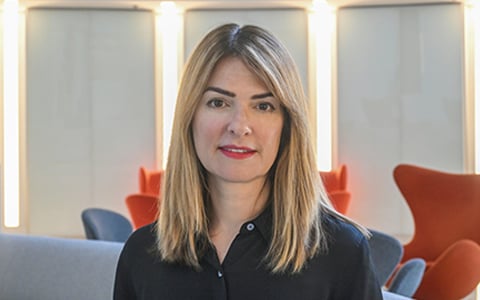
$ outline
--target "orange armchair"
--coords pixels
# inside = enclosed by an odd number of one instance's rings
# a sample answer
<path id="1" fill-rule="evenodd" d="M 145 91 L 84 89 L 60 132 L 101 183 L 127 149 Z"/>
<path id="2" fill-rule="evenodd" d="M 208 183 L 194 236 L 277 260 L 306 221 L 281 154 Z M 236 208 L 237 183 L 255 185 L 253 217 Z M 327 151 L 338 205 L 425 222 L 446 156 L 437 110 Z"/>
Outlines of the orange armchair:
<path id="1" fill-rule="evenodd" d="M 335 209 L 340 213 L 345 214 L 348 210 L 350 204 L 351 194 L 347 190 L 347 170 L 346 165 L 342 164 L 337 169 L 330 171 L 319 171 L 323 183 L 330 200 Z"/>
<path id="2" fill-rule="evenodd" d="M 160 194 L 161 181 L 163 176 L 163 170 L 149 170 L 143 167 L 140 167 L 139 172 L 139 193 L 145 194 L 158 195 Z"/>
<path id="3" fill-rule="evenodd" d="M 158 196 L 147 194 L 131 194 L 126 197 L 125 202 L 129 213 L 131 218 L 134 229 L 137 229 L 141 227 L 149 224 L 157 220 L 159 212 L 160 202 Z"/>
<path id="4" fill-rule="evenodd" d="M 322 181 L 328 193 L 329 192 L 339 190 L 346 190 L 347 186 L 347 169 L 346 165 L 342 164 L 338 168 L 331 171 L 320 171 L 320 175 L 322 179 Z"/>
<path id="5" fill-rule="evenodd" d="M 393 173 L 395 182 L 406 201 L 413 215 L 415 230 L 412 240 L 404 246 L 403 262 L 415 257 L 423 258 L 428 264 L 422 281 L 414 297 L 421 300 L 455 300 L 463 298 L 473 291 L 480 281 L 480 175 L 474 174 L 452 174 L 411 165 L 401 164 L 396 167 Z"/>

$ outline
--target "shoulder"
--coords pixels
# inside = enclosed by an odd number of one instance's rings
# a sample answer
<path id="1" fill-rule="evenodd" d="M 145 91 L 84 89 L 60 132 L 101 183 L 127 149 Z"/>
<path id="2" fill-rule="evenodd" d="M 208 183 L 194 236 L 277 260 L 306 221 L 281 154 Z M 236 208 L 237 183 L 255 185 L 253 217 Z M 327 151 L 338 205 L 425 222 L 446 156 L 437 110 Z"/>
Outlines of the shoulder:
<path id="1" fill-rule="evenodd" d="M 131 234 L 126 243 L 126 245 L 134 244 L 132 245 L 134 245 L 139 243 L 145 245 L 145 244 L 149 244 L 155 241 L 156 239 L 155 229 L 156 223 L 152 223 L 152 224 L 147 225 L 138 229 Z"/>
<path id="2" fill-rule="evenodd" d="M 327 260 L 330 265 L 330 275 L 335 278 L 335 285 L 338 289 L 339 293 L 343 295 L 342 299 L 383 299 L 380 293 L 381 289 L 375 274 L 375 269 L 371 259 L 370 250 L 368 239 L 354 224 L 334 215 L 326 215 L 322 220 L 327 239 L 327 254 L 323 257 L 323 261 Z"/>
<path id="3" fill-rule="evenodd" d="M 156 241 L 155 227 L 155 223 L 142 227 L 133 232 L 126 242 L 123 248 L 121 255 L 123 259 L 135 258 L 136 257 L 138 258 L 151 253 L 155 247 Z"/>
<path id="4" fill-rule="evenodd" d="M 327 241 L 327 248 L 329 253 L 347 258 L 355 258 L 368 256 L 369 252 L 368 239 L 362 232 L 351 223 L 336 216 L 325 214 L 322 219 L 323 230 Z"/>
<path id="5" fill-rule="evenodd" d="M 117 264 L 114 289 L 114 299 L 134 299 L 136 286 L 143 276 L 147 276 L 151 273 L 147 272 L 148 267 L 152 265 L 155 260 L 154 250 L 156 238 L 154 223 L 141 228 L 133 232 L 124 245 Z"/>

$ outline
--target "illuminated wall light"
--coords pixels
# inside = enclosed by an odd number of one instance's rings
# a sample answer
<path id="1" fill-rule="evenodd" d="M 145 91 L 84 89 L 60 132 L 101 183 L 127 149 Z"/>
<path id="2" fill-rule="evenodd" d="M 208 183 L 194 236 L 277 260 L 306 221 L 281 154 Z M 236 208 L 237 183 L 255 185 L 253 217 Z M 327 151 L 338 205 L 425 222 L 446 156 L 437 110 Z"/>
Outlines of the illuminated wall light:
<path id="1" fill-rule="evenodd" d="M 475 165 L 475 172 L 480 174 L 480 8 L 478 2 L 470 6 L 471 19 L 473 26 L 473 41 L 474 49 L 473 53 L 474 67 L 473 73 L 474 98 L 474 139 L 475 159 L 474 157 Z"/>
<path id="2" fill-rule="evenodd" d="M 158 13 L 156 19 L 158 45 L 159 49 L 159 61 L 161 61 L 160 71 L 161 73 L 161 96 L 162 116 L 163 116 L 161 124 L 162 130 L 162 167 L 164 168 L 166 163 L 166 159 L 170 143 L 171 132 L 177 92 L 179 73 L 179 64 L 181 56 L 181 34 L 183 31 L 183 18 L 181 12 L 173 2 L 162 2 Z"/>
<path id="3" fill-rule="evenodd" d="M 333 158 L 333 129 L 332 125 L 334 88 L 332 79 L 333 75 L 333 52 L 335 23 L 335 17 L 334 10 L 330 7 L 326 1 L 313 1 L 311 10 L 309 16 L 309 34 L 310 44 L 309 49 L 311 54 L 309 58 L 310 63 L 314 65 L 310 75 L 311 81 L 311 95 L 316 102 L 316 129 L 317 155 L 318 159 L 317 163 L 319 170 L 326 171 L 331 170 Z"/>
<path id="4" fill-rule="evenodd" d="M 474 80 L 474 105 L 474 143 L 475 159 L 474 157 L 475 165 L 475 173 L 480 173 L 480 4 L 477 0 L 476 3 L 472 3 L 470 7 L 471 19 L 473 22 L 473 35 L 474 55 L 473 53 L 474 67 L 473 74 Z M 480 299 L 480 283 L 476 289 L 475 295 L 476 299 Z"/>
<path id="5" fill-rule="evenodd" d="M 464 64 L 465 68 L 465 119 L 466 159 L 465 170 L 468 172 L 480 173 L 480 9 L 478 1 L 465 1 L 464 12 L 464 26 L 465 30 L 464 37 L 465 60 Z"/>
<path id="6" fill-rule="evenodd" d="M 4 150 L 3 165 L 3 198 L 4 226 L 11 228 L 20 226 L 19 179 L 19 74 L 19 9 L 17 0 L 5 0 L 3 4 L 3 123 Z"/>
<path id="7" fill-rule="evenodd" d="M 465 53 L 465 95 L 466 99 L 465 108 L 466 128 L 467 160 L 466 171 L 471 172 L 472 159 L 473 161 L 473 171 L 478 174 L 480 171 L 480 4 L 478 0 L 473 1 L 465 1 L 464 19 L 465 37 L 464 45 Z M 480 283 L 475 290 L 475 299 L 480 299 Z M 469 112 L 473 109 L 473 115 Z"/>

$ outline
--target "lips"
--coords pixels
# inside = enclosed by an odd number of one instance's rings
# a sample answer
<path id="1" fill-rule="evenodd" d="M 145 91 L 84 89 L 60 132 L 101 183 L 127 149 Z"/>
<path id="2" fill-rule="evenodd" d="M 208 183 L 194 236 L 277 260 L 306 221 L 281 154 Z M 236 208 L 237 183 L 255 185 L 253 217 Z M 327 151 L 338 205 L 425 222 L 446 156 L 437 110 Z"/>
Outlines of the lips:
<path id="1" fill-rule="evenodd" d="M 222 154 L 230 158 L 237 159 L 245 159 L 250 157 L 254 155 L 256 152 L 255 150 L 248 147 L 244 147 L 231 145 L 228 145 L 224 146 L 218 147 Z"/>

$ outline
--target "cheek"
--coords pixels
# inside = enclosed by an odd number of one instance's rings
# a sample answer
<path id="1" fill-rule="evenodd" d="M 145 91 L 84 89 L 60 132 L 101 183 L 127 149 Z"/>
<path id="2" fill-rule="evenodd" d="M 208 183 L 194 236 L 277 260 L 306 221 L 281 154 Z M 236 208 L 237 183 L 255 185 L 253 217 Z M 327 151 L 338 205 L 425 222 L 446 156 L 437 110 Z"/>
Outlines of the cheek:
<path id="1" fill-rule="evenodd" d="M 204 118 L 200 119 L 194 120 L 193 125 L 193 135 L 195 147 L 198 149 L 200 147 L 205 148 L 203 147 L 211 146 L 215 139 L 219 134 L 219 126 L 218 122 L 212 121 L 212 118 Z"/>
<path id="2" fill-rule="evenodd" d="M 267 126 L 269 126 L 264 128 L 270 128 L 264 134 L 264 136 L 265 140 L 269 140 L 271 143 L 277 147 L 279 145 L 281 138 L 283 126 L 283 122 L 281 121 L 274 121 L 267 125 Z M 271 125 L 274 124 L 274 126 Z"/>
<path id="3" fill-rule="evenodd" d="M 281 137 L 282 132 L 281 129 L 279 131 L 278 129 L 272 137 L 271 140 L 273 144 L 274 146 L 275 144 L 275 151 L 278 151 L 280 143 Z"/>
<path id="4" fill-rule="evenodd" d="M 276 128 L 274 129 L 270 127 L 270 129 L 265 131 L 261 137 L 259 138 L 263 141 L 265 149 L 264 147 L 264 149 L 268 151 L 269 155 L 274 159 L 278 153 L 281 139 L 282 129 L 280 128 Z"/>

